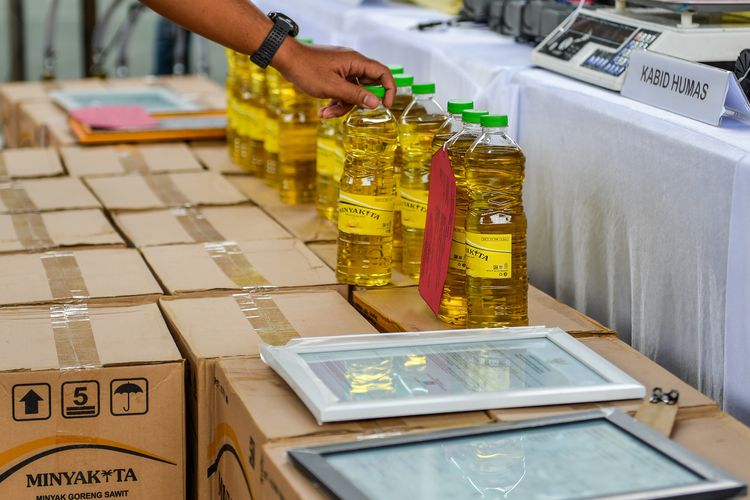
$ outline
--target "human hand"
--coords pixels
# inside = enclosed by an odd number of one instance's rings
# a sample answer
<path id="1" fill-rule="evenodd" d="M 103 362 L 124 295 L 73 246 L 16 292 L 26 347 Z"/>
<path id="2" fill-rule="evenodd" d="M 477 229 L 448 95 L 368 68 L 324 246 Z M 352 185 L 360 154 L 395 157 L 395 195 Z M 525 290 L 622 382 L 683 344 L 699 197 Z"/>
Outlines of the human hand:
<path id="1" fill-rule="evenodd" d="M 383 102 L 387 108 L 391 105 L 396 92 L 395 82 L 389 70 L 386 66 L 364 56 L 354 50 L 338 47 L 304 45 L 288 37 L 272 60 L 272 65 L 282 73 L 287 79 L 309 95 L 318 98 L 331 98 L 329 104 L 320 110 L 319 116 L 326 119 L 343 116 L 355 105 L 361 105 L 371 109 L 377 107 L 380 101 L 375 95 L 364 89 L 359 85 L 384 85 L 386 92 Z"/>

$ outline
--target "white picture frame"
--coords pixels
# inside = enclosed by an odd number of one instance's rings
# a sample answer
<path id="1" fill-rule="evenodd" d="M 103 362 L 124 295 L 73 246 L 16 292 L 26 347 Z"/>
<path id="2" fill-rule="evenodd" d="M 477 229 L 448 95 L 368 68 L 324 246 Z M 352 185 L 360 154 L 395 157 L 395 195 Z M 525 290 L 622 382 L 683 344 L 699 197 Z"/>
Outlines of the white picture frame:
<path id="1" fill-rule="evenodd" d="M 645 397 L 645 389 L 640 383 L 559 328 L 524 327 L 516 328 L 441 331 L 294 339 L 284 346 L 262 345 L 261 350 L 262 359 L 284 379 L 308 408 L 319 423 L 440 413 L 620 400 Z M 409 358 L 399 366 L 405 366 L 414 358 L 418 364 L 424 356 L 424 372 L 415 374 L 405 368 L 394 369 L 393 364 Z M 567 376 L 568 383 L 550 382 L 544 378 L 560 380 Z M 381 376 L 371 370 L 371 366 L 382 367 Z M 544 356 L 552 357 L 545 367 Z"/>
<path id="2" fill-rule="evenodd" d="M 49 93 L 51 99 L 67 112 L 84 107 L 99 105 L 112 105 L 123 104 L 143 106 L 147 113 L 167 113 L 201 111 L 204 107 L 179 95 L 175 92 L 160 86 L 145 86 L 141 87 L 117 88 L 56 90 Z"/>

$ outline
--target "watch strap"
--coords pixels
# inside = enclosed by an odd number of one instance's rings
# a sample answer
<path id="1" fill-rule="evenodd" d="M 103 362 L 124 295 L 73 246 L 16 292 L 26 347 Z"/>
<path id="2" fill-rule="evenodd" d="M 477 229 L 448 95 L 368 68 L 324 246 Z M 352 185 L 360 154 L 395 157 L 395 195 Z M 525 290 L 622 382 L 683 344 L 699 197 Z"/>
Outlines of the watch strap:
<path id="1" fill-rule="evenodd" d="M 270 63 L 273 57 L 291 30 L 291 28 L 285 21 L 276 20 L 272 28 L 259 48 L 250 58 L 253 63 L 262 68 L 266 68 Z"/>

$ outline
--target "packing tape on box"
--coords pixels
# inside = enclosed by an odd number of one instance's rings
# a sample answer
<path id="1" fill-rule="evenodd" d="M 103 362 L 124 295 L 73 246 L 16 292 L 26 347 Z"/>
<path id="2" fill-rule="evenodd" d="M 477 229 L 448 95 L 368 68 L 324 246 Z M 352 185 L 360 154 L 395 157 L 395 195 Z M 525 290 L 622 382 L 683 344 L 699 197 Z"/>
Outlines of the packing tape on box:
<path id="1" fill-rule="evenodd" d="M 203 243 L 204 242 L 222 241 L 225 239 L 211 224 L 199 209 L 193 208 L 174 208 L 170 210 L 175 216 L 180 224 L 195 242 Z"/>
<path id="2" fill-rule="evenodd" d="M 189 206 L 193 204 L 190 201 L 180 190 L 174 183 L 169 174 L 163 174 L 159 175 L 143 175 L 143 178 L 151 190 L 167 207 Z"/>
<path id="3" fill-rule="evenodd" d="M 132 173 L 134 172 L 146 175 L 150 173 L 150 168 L 143 157 L 137 149 L 132 149 L 128 148 L 118 152 L 120 164 L 126 173 Z"/>
<path id="4" fill-rule="evenodd" d="M 244 315 L 260 338 L 264 343 L 276 346 L 286 345 L 289 340 L 299 337 L 299 333 L 288 321 L 271 296 L 265 295 L 243 294 L 234 294 L 234 298 Z"/>
<path id="5" fill-rule="evenodd" d="M 25 213 L 23 214 L 14 214 L 10 215 L 17 239 L 26 250 L 37 250 L 51 248 L 55 245 L 48 232 L 41 213 Z"/>
<path id="6" fill-rule="evenodd" d="M 101 364 L 92 328 L 87 304 L 57 304 L 49 306 L 53 331 L 60 369 L 65 370 L 93 368 L 100 367 Z"/>
<path id="7" fill-rule="evenodd" d="M 89 298 L 89 293 L 74 254 L 71 252 L 48 252 L 40 256 L 44 267 L 51 292 L 54 299 L 66 299 L 85 300 Z"/>
<path id="8" fill-rule="evenodd" d="M 11 213 L 28 212 L 37 211 L 37 208 L 28 195 L 22 182 L 15 181 L 0 183 L 0 200 L 4 206 L 4 211 Z"/>
<path id="9" fill-rule="evenodd" d="M 244 253 L 237 243 L 229 241 L 217 242 L 205 243 L 204 246 L 209 254 L 226 275 L 239 287 L 246 290 L 267 290 L 274 287 L 253 267 L 246 257 Z"/>

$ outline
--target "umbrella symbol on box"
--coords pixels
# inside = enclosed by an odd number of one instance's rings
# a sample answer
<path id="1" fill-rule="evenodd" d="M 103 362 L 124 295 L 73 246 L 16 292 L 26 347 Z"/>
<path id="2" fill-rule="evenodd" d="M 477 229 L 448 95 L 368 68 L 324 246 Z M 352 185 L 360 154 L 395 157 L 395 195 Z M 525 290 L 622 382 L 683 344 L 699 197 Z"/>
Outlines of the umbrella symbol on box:
<path id="1" fill-rule="evenodd" d="M 132 394 L 139 393 L 144 393 L 143 389 L 138 385 L 130 382 L 121 385 L 113 392 L 116 394 L 127 394 L 127 406 L 123 408 L 123 412 L 130 412 L 130 399 Z"/>

